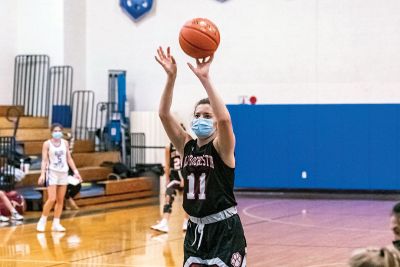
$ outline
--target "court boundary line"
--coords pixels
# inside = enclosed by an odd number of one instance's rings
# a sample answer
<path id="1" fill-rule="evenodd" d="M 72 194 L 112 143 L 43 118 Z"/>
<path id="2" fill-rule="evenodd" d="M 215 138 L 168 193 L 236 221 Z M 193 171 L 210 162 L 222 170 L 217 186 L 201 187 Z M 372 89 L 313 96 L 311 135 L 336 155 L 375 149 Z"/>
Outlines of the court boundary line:
<path id="1" fill-rule="evenodd" d="M 251 218 L 257 219 L 263 221 L 274 223 L 301 227 L 312 228 L 328 229 L 333 230 L 352 231 L 361 232 L 365 231 L 372 232 L 383 233 L 387 233 L 387 230 L 361 229 L 363 228 L 341 227 L 332 227 L 315 225 L 303 224 L 302 223 L 286 222 L 281 220 L 277 220 L 272 218 L 264 217 L 259 216 L 251 213 L 249 210 L 259 207 L 267 205 L 270 205 L 277 202 L 281 202 L 282 201 L 277 201 L 275 200 L 270 203 L 261 203 L 253 204 L 242 209 L 243 214 Z"/>

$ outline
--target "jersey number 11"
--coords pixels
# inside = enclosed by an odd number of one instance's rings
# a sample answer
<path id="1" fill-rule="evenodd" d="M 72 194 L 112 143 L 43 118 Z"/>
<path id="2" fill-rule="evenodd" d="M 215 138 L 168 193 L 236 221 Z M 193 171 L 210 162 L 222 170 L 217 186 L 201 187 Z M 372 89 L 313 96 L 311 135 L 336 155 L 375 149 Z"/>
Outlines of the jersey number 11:
<path id="1" fill-rule="evenodd" d="M 194 193 L 196 179 L 193 173 L 192 173 L 187 177 L 188 181 L 188 188 L 187 199 L 195 199 L 195 191 Z M 206 199 L 205 190 L 205 182 L 206 174 L 204 173 L 202 173 L 199 178 L 199 188 L 200 190 L 198 198 L 199 200 L 203 200 Z"/>

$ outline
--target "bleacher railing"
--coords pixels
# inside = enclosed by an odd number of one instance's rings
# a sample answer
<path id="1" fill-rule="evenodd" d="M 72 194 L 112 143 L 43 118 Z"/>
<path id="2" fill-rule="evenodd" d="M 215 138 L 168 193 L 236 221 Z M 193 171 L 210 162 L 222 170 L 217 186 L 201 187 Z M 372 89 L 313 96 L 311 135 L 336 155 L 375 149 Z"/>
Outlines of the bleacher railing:
<path id="1" fill-rule="evenodd" d="M 66 127 L 70 127 L 71 119 L 71 102 L 73 83 L 73 68 L 70 66 L 52 66 L 49 71 L 49 83 L 48 81 L 49 88 L 50 102 L 49 104 L 51 108 L 50 111 L 49 118 L 51 122 L 61 122 Z M 57 112 L 60 114 L 52 114 Z"/>
<path id="2" fill-rule="evenodd" d="M 137 164 L 146 163 L 146 148 L 145 144 L 146 144 L 145 134 L 143 133 L 131 133 L 131 143 L 130 150 L 131 148 L 130 154 L 131 158 L 130 159 L 130 166 L 128 167 L 132 168 L 136 166 Z"/>
<path id="3" fill-rule="evenodd" d="M 0 190 L 9 191 L 14 189 L 15 183 L 15 168 L 9 163 L 13 163 L 15 160 L 16 143 L 14 137 L 0 137 Z"/>
<path id="4" fill-rule="evenodd" d="M 95 135 L 94 130 L 94 120 L 93 122 L 94 114 L 94 107 L 95 95 L 93 91 L 79 90 L 73 92 L 72 97 L 72 112 L 73 116 L 72 121 L 72 130 L 73 136 L 75 140 L 94 140 Z"/>
<path id="5" fill-rule="evenodd" d="M 45 55 L 19 55 L 15 57 L 14 70 L 13 105 L 17 105 L 24 106 L 24 115 L 29 116 L 48 116 L 49 112 L 49 95 L 47 83 L 48 83 L 48 75 L 50 60 L 49 56 Z"/>

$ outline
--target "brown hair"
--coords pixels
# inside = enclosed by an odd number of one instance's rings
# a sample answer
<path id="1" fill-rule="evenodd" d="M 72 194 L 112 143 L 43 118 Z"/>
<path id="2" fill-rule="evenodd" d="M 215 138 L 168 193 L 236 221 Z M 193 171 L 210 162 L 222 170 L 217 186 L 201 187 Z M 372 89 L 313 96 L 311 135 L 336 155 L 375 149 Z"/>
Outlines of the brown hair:
<path id="1" fill-rule="evenodd" d="M 398 216 L 400 216 L 400 202 L 398 202 L 392 209 L 391 215 Z"/>
<path id="2" fill-rule="evenodd" d="M 58 123 L 54 123 L 50 126 L 52 127 L 50 128 L 52 132 L 56 127 L 57 127 L 61 129 L 62 131 L 64 129 L 62 125 L 63 124 Z"/>
<path id="3" fill-rule="evenodd" d="M 399 252 L 394 248 L 385 247 L 383 248 L 370 248 L 358 249 L 353 252 L 349 262 L 350 267 L 400 267 L 400 261 Z"/>
<path id="4" fill-rule="evenodd" d="M 209 104 L 210 106 L 210 102 L 209 98 L 204 98 L 200 100 L 196 103 L 194 110 L 193 114 L 194 113 L 195 113 L 197 107 L 202 104 Z"/>

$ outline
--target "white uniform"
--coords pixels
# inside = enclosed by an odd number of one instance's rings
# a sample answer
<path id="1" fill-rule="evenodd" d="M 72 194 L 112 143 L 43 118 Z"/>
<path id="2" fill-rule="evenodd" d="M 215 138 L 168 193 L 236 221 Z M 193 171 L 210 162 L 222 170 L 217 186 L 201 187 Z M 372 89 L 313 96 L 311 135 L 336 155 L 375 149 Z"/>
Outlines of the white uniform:
<path id="1" fill-rule="evenodd" d="M 67 161 L 67 146 L 65 140 L 61 139 L 61 142 L 59 146 L 55 146 L 50 140 L 47 141 L 49 146 L 49 163 L 47 175 L 47 185 L 68 185 L 68 171 L 69 169 Z"/>

